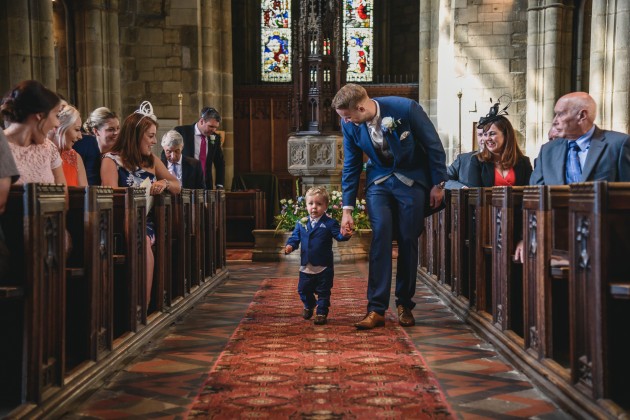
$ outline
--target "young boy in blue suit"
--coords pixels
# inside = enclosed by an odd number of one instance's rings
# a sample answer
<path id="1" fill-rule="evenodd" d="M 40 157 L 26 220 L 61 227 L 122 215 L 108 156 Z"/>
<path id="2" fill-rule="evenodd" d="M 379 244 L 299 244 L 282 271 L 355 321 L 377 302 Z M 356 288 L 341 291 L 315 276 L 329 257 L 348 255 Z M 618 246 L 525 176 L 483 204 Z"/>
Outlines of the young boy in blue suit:
<path id="1" fill-rule="evenodd" d="M 317 305 L 316 316 L 314 320 L 315 325 L 326 325 L 330 302 L 330 298 L 334 274 L 332 244 L 333 238 L 339 241 L 347 241 L 352 236 L 352 232 L 341 234 L 339 222 L 325 215 L 329 202 L 329 193 L 324 187 L 312 187 L 306 192 L 305 199 L 309 218 L 304 224 L 298 220 L 291 236 L 288 240 L 285 249 L 286 255 L 301 246 L 301 262 L 298 287 L 298 292 L 303 303 L 304 307 L 302 315 L 304 319 L 310 319 L 313 315 L 314 310 Z"/>

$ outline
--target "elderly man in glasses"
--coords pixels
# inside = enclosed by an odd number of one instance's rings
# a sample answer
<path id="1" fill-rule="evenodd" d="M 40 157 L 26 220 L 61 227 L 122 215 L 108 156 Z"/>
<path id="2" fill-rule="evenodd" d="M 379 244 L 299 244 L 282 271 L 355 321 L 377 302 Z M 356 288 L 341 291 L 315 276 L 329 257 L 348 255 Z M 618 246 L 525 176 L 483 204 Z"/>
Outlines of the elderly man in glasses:
<path id="1" fill-rule="evenodd" d="M 211 190 L 215 185 L 212 173 L 212 165 L 214 165 L 216 177 L 216 189 L 223 189 L 225 181 L 225 162 L 223 152 L 221 146 L 221 140 L 220 135 L 216 132 L 220 125 L 221 117 L 217 110 L 211 107 L 204 107 L 201 112 L 199 120 L 190 125 L 180 126 L 174 128 L 183 138 L 184 143 L 183 150 L 183 156 L 191 157 L 199 160 L 203 171 L 206 188 Z"/>
<path id="2" fill-rule="evenodd" d="M 182 152 L 184 148 L 184 141 L 180 133 L 174 130 L 170 130 L 162 136 L 161 145 L 163 149 L 162 161 L 170 172 L 178 179 L 183 188 L 198 189 L 205 189 L 204 175 L 200 161 L 191 157 L 183 156 Z"/>

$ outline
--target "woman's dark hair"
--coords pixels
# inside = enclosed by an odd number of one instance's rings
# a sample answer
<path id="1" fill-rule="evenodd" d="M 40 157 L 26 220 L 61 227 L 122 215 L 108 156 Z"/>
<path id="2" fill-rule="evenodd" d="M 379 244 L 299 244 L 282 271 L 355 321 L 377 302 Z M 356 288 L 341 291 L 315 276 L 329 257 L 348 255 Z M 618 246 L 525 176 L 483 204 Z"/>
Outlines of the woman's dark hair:
<path id="1" fill-rule="evenodd" d="M 140 151 L 140 143 L 146 131 L 153 125 L 158 127 L 158 123 L 154 121 L 150 118 L 142 114 L 133 112 L 124 121 L 121 128 L 120 133 L 115 143 L 110 152 L 114 153 L 118 153 L 121 157 L 124 166 L 129 170 L 134 170 L 138 167 L 153 167 L 154 163 L 154 159 L 153 154 L 145 157 Z"/>
<path id="2" fill-rule="evenodd" d="M 60 102 L 59 96 L 39 82 L 34 80 L 26 80 L 21 82 L 5 95 L 0 106 L 0 112 L 6 120 L 12 123 L 23 123 L 30 115 L 41 113 L 47 114 L 57 106 Z"/>
<path id="3" fill-rule="evenodd" d="M 498 162 L 502 169 L 512 169 L 523 155 L 516 141 L 516 134 L 509 120 L 503 116 L 496 116 L 490 121 L 479 125 L 478 127 L 483 129 L 484 133 L 488 131 L 493 124 L 502 132 L 504 139 L 503 149 L 499 151 Z M 478 159 L 483 162 L 491 162 L 496 161 L 492 153 L 484 146 L 484 150 L 478 154 Z"/>

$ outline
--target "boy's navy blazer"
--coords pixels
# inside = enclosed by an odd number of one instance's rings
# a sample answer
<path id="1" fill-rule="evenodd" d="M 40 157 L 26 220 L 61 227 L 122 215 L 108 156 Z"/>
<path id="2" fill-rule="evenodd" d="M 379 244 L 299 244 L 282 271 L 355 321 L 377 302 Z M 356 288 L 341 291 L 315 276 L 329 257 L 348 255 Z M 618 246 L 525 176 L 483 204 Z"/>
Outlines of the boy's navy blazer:
<path id="1" fill-rule="evenodd" d="M 345 237 L 340 233 L 340 223 L 324 214 L 316 224 L 315 227 L 311 228 L 310 218 L 306 223 L 306 228 L 298 220 L 291 236 L 287 241 L 286 245 L 291 245 L 294 250 L 301 247 L 301 265 L 305 266 L 308 262 L 314 266 L 333 267 L 332 239 L 339 241 L 347 241 L 351 237 Z"/>
<path id="2" fill-rule="evenodd" d="M 448 180 L 447 169 L 445 163 L 445 153 L 440 139 L 428 116 L 417 102 L 407 98 L 395 97 L 382 97 L 373 99 L 379 104 L 381 120 L 386 117 L 392 117 L 398 124 L 392 130 L 384 132 L 384 141 L 387 141 L 394 158 L 393 166 L 387 166 L 382 162 L 373 145 L 366 123 L 357 124 L 341 121 L 344 138 L 344 162 L 342 182 L 343 204 L 354 205 L 359 184 L 358 180 L 363 167 L 363 152 L 370 158 L 366 165 L 366 186 L 370 186 L 374 181 L 387 175 L 397 172 L 413 180 L 424 187 L 428 191 L 442 181 Z"/>

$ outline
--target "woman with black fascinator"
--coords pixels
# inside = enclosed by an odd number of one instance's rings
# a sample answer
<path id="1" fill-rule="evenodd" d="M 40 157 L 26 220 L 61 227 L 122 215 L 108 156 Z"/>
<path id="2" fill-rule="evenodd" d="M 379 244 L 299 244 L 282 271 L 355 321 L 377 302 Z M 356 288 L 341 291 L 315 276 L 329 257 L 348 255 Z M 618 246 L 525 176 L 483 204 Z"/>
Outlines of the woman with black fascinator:
<path id="1" fill-rule="evenodd" d="M 508 105 L 499 111 L 499 101 L 493 105 L 488 114 L 479 121 L 478 128 L 483 129 L 483 135 L 484 149 L 472 159 L 470 163 L 468 180 L 470 187 L 515 186 L 528 185 L 530 176 L 533 169 L 529 158 L 522 153 L 516 141 L 516 134 L 509 120 L 505 117 Z"/>

